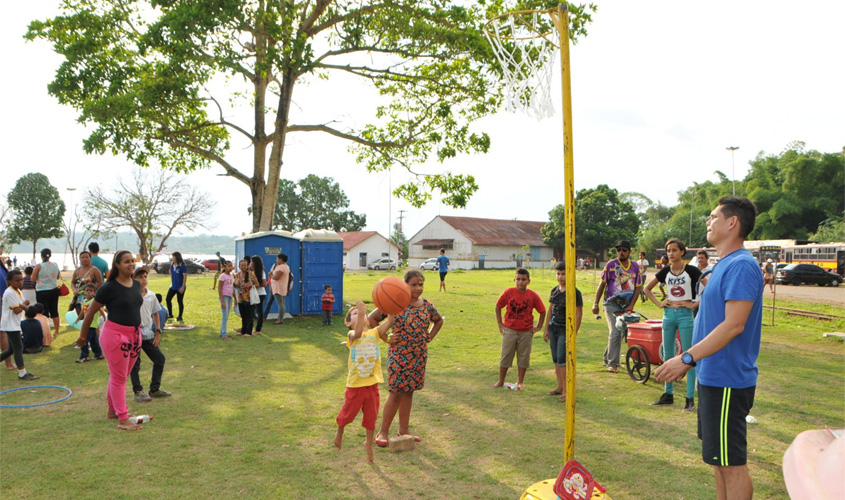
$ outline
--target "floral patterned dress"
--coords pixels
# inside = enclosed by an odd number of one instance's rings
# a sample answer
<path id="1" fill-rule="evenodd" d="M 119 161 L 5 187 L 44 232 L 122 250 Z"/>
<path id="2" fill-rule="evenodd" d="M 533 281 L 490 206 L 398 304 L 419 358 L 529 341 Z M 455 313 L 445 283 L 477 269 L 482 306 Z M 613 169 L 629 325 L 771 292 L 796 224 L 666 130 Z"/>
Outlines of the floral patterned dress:
<path id="1" fill-rule="evenodd" d="M 393 335 L 399 335 L 399 340 L 395 343 L 390 345 L 388 351 L 388 387 L 391 392 L 409 392 L 423 389 L 427 357 L 428 333 L 432 322 L 439 318 L 439 313 L 433 305 L 423 298 L 423 306 L 409 306 L 400 314 L 395 316 L 393 328 Z"/>

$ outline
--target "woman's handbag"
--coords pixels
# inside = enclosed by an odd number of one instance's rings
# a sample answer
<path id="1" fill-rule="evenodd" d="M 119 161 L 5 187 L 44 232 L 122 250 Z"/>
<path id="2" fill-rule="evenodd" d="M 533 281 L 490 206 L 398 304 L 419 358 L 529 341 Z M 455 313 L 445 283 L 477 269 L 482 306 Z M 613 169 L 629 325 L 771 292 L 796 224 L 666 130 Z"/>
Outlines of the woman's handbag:
<path id="1" fill-rule="evenodd" d="M 251 287 L 249 291 L 250 303 L 252 305 L 260 304 L 260 296 L 257 288 L 255 287 Z"/>
<path id="2" fill-rule="evenodd" d="M 63 296 L 62 297 L 66 296 L 70 294 L 70 290 L 69 289 L 65 283 L 62 283 L 58 288 L 59 292 L 59 296 Z"/>

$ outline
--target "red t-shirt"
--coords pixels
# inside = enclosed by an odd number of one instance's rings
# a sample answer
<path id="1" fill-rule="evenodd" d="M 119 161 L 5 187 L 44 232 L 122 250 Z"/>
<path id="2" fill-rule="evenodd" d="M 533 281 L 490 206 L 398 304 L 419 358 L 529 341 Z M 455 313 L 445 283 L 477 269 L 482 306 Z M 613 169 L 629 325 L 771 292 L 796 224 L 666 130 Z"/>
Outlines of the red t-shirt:
<path id="1" fill-rule="evenodd" d="M 324 293 L 321 298 L 322 304 L 322 311 L 333 311 L 333 305 L 334 295 L 330 294 Z"/>
<path id="2" fill-rule="evenodd" d="M 545 305 L 540 297 L 534 291 L 529 289 L 521 293 L 514 287 L 505 290 L 496 303 L 498 308 L 507 308 L 503 323 L 506 327 L 514 330 L 523 332 L 532 329 L 534 326 L 533 310 L 537 310 L 538 314 L 546 311 Z"/>

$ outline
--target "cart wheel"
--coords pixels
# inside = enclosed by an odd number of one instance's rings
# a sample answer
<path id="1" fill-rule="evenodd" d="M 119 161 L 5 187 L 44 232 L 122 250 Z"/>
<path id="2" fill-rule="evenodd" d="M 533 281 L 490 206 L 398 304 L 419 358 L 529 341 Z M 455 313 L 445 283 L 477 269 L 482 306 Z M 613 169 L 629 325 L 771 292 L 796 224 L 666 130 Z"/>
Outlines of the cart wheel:
<path id="1" fill-rule="evenodd" d="M 631 379 L 639 383 L 645 383 L 648 381 L 650 374 L 650 364 L 647 354 L 641 346 L 633 346 L 628 349 L 626 356 L 626 365 L 628 373 Z"/>

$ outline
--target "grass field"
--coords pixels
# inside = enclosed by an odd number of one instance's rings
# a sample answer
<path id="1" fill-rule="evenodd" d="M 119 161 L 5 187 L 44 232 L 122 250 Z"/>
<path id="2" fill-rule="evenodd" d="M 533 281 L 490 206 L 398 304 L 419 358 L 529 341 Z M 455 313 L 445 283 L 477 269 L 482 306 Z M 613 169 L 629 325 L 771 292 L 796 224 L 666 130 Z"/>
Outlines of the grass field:
<path id="1" fill-rule="evenodd" d="M 501 291 L 512 284 L 513 271 L 455 271 L 448 274 L 449 292 L 437 293 L 437 273 L 428 273 L 428 297 L 446 318 L 444 328 L 430 349 L 425 389 L 416 394 L 410 429 L 423 438 L 415 451 L 395 455 L 377 448 L 375 465 L 365 464 L 360 419 L 347 428 L 343 451 L 332 448 L 336 414 L 343 400 L 346 365 L 345 329 L 337 316 L 333 327 L 321 327 L 319 317 L 299 317 L 281 326 L 267 324 L 261 337 L 218 340 L 219 312 L 209 275 L 188 281 L 186 321 L 198 327 L 188 332 L 165 332 L 161 346 L 168 359 L 162 384 L 174 396 L 142 405 L 129 400 L 130 412 L 154 414 L 155 420 L 139 432 L 120 432 L 105 417 L 106 362 L 76 364 L 72 342 L 78 335 L 65 328 L 52 348 L 26 358 L 28 369 L 42 378 L 35 383 L 70 387 L 74 395 L 62 403 L 31 408 L 0 410 L 0 495 L 4 498 L 286 498 L 351 499 L 396 498 L 515 499 L 531 483 L 556 476 L 562 464 L 564 405 L 544 394 L 554 387 L 554 374 L 548 347 L 537 334 L 525 391 L 495 390 L 500 337 L 495 326 L 494 303 Z M 625 373 L 607 374 L 600 365 L 607 335 L 604 320 L 594 320 L 588 311 L 595 288 L 592 273 L 579 278 L 586 308 L 578 345 L 576 455 L 616 499 L 713 499 L 712 471 L 701 462 L 694 415 L 680 413 L 681 406 L 649 407 L 662 391 L 660 384 L 636 384 Z M 783 452 L 798 433 L 808 429 L 845 426 L 845 350 L 841 341 L 821 336 L 826 331 L 845 331 L 845 325 L 776 315 L 777 327 L 764 326 L 758 390 L 752 414 L 760 422 L 749 427 L 749 462 L 757 498 L 786 499 L 781 468 Z M 346 275 L 344 301 L 362 299 L 369 304 L 371 287 L 388 272 Z M 22 404 L 47 401 L 63 395 L 58 389 L 44 389 L 3 394 L 0 404 Z M 552 272 L 535 270 L 531 285 L 544 299 L 555 281 Z M 13 372 L 0 371 L 0 390 L 21 387 Z M 164 293 L 169 283 L 166 277 L 152 276 L 150 289 Z M 142 380 L 148 384 L 151 365 L 143 354 Z M 647 317 L 660 318 L 659 310 L 650 305 L 640 309 Z M 801 308 L 832 309 L 801 303 Z"/>

